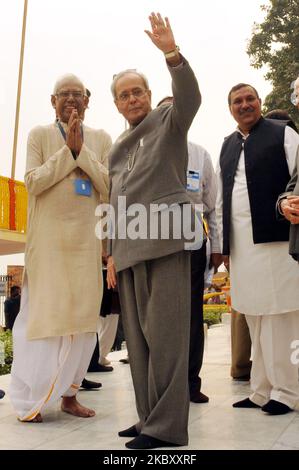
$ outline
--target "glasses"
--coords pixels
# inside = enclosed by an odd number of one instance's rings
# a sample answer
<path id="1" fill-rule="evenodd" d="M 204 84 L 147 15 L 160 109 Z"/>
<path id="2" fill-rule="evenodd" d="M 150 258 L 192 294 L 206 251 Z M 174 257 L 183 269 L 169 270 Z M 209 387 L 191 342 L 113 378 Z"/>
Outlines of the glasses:
<path id="1" fill-rule="evenodd" d="M 56 96 L 59 98 L 67 99 L 68 98 L 71 96 L 75 99 L 78 100 L 83 98 L 84 97 L 84 93 L 80 91 L 74 91 L 68 90 L 70 91 L 63 91 L 56 93 Z"/>
<path id="2" fill-rule="evenodd" d="M 124 103 L 128 101 L 129 100 L 131 95 L 135 98 L 140 98 L 144 96 L 147 92 L 147 90 L 145 90 L 137 88 L 138 89 L 135 89 L 130 92 L 124 92 L 119 95 L 117 99 L 119 101 Z"/>

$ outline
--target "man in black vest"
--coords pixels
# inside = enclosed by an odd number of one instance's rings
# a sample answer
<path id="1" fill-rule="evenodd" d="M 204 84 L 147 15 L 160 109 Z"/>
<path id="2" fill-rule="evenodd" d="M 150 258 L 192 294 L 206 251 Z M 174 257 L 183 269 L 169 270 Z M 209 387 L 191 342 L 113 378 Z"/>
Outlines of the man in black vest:
<path id="1" fill-rule="evenodd" d="M 291 361 L 292 343 L 299 338 L 299 270 L 288 255 L 289 223 L 277 221 L 275 210 L 277 197 L 283 191 L 293 169 L 297 150 L 299 146 L 299 138 L 295 131 L 272 120 L 264 119 L 261 114 L 261 101 L 256 90 L 250 85 L 241 83 L 231 89 L 228 99 L 230 112 L 238 124 L 237 130 L 225 139 L 221 152 L 218 170 L 219 191 L 217 205 L 217 214 L 223 246 L 223 255 L 230 257 L 230 268 L 232 307 L 241 312 L 245 313 L 252 342 L 252 360 L 251 383 L 252 393 L 249 397 L 234 404 L 237 408 L 260 408 L 265 412 L 275 415 L 284 414 L 296 408 L 299 401 L 298 366 Z"/>

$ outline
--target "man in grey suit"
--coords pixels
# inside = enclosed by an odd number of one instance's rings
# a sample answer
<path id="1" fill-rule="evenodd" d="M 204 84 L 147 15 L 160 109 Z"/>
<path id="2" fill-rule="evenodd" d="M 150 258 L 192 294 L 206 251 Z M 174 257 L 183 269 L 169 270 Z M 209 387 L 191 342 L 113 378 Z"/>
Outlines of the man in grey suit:
<path id="1" fill-rule="evenodd" d="M 135 71 L 123 71 L 115 77 L 111 88 L 117 109 L 129 121 L 130 129 L 119 137 L 113 147 L 109 158 L 111 183 L 110 201 L 118 220 L 108 262 L 108 286 L 115 287 L 117 279 L 134 388 L 139 422 L 118 434 L 122 436 L 135 438 L 125 444 L 130 449 L 150 449 L 158 447 L 187 445 L 188 439 L 188 418 L 189 404 L 188 381 L 188 364 L 190 317 L 190 253 L 184 249 L 187 236 L 175 237 L 175 217 L 185 205 L 190 207 L 190 200 L 186 190 L 186 173 L 188 157 L 187 146 L 187 132 L 200 105 L 201 98 L 196 79 L 187 61 L 178 51 L 168 19 L 152 13 L 150 17 L 152 32 L 146 31 L 155 46 L 164 53 L 172 81 L 174 105 L 151 110 L 151 94 L 146 78 Z M 121 234 L 120 222 L 124 222 L 128 233 L 132 220 L 130 208 L 137 204 L 145 209 L 146 218 L 142 228 L 154 221 L 150 228 L 150 235 L 131 237 Z M 170 222 L 170 236 L 166 237 L 162 229 L 158 235 L 152 232 L 171 211 L 174 215 Z M 118 207 L 120 195 L 126 197 L 125 208 L 121 215 Z M 150 214 L 153 205 L 156 209 Z"/>

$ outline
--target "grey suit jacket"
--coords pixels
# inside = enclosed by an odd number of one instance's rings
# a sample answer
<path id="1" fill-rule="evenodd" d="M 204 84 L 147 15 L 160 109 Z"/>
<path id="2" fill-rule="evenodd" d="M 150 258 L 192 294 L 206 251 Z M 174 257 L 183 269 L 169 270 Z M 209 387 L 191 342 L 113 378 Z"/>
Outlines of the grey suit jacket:
<path id="1" fill-rule="evenodd" d="M 277 203 L 277 214 L 279 218 L 283 218 L 279 211 L 279 205 L 282 199 L 286 198 L 289 195 L 295 195 L 299 196 L 299 181 L 298 177 L 299 163 L 299 150 L 298 148 L 296 159 L 296 164 L 291 179 L 286 187 L 286 191 L 279 196 Z M 293 225 L 291 223 L 290 228 L 289 249 L 289 253 L 295 260 L 299 261 L 299 224 Z"/>
<path id="2" fill-rule="evenodd" d="M 111 181 L 110 192 L 110 203 L 115 211 L 116 221 L 119 215 L 118 206 L 118 196 L 126 196 L 125 211 L 133 204 L 142 204 L 147 212 L 147 232 L 150 224 L 149 211 L 150 204 L 185 204 L 190 202 L 186 187 L 186 173 L 188 160 L 187 139 L 188 130 L 201 103 L 201 97 L 196 78 L 187 61 L 183 57 L 183 64 L 177 67 L 168 67 L 172 80 L 174 104 L 161 106 L 151 111 L 140 124 L 121 135 L 112 147 L 109 157 L 109 167 Z M 136 264 L 141 261 L 160 257 L 183 250 L 185 241 L 183 237 L 176 239 L 172 238 L 173 228 L 170 223 L 170 239 L 162 239 L 160 233 L 157 239 L 152 239 L 147 235 L 145 239 L 138 238 L 134 240 L 127 237 L 122 240 L 119 227 L 115 227 L 115 237 L 109 245 L 108 251 L 114 258 L 117 271 L 125 269 Z M 133 155 L 134 165 L 128 170 L 128 155 Z M 126 228 L 132 219 L 124 213 L 123 217 Z M 153 216 L 160 220 L 163 211 L 158 210 Z"/>

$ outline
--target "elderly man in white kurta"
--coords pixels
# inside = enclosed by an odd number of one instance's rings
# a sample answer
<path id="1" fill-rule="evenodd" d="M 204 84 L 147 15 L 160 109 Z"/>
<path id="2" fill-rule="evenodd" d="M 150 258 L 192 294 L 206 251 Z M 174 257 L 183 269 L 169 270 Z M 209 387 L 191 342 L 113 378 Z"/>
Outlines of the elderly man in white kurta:
<path id="1" fill-rule="evenodd" d="M 41 412 L 62 396 L 62 410 L 80 417 L 94 416 L 95 412 L 79 404 L 76 398 L 76 393 L 86 373 L 95 344 L 95 335 L 102 294 L 101 242 L 95 236 L 95 209 L 101 201 L 108 201 L 108 187 L 107 157 L 111 144 L 111 138 L 102 130 L 95 130 L 81 124 L 88 101 L 83 83 L 75 75 L 66 75 L 57 81 L 51 100 L 56 116 L 55 122 L 47 126 L 36 127 L 29 133 L 25 181 L 29 196 L 28 229 L 25 259 L 25 272 L 20 313 L 14 327 L 14 358 L 10 394 L 13 405 L 21 421 L 42 421 Z"/>
<path id="2" fill-rule="evenodd" d="M 217 173 L 219 186 L 217 213 L 223 246 L 223 255 L 230 255 L 230 270 L 232 306 L 237 310 L 245 313 L 252 342 L 252 362 L 251 383 L 252 393 L 249 397 L 234 404 L 237 408 L 260 408 L 265 412 L 273 415 L 284 414 L 298 407 L 299 399 L 298 366 L 292 363 L 291 358 L 293 341 L 299 338 L 299 272 L 298 267 L 288 254 L 289 225 L 286 221 L 280 222 L 276 220 L 275 208 L 277 196 L 282 192 L 293 170 L 299 142 L 299 137 L 294 130 L 276 121 L 264 119 L 261 115 L 261 101 L 256 90 L 252 86 L 245 84 L 240 84 L 233 87 L 229 95 L 229 105 L 231 113 L 238 124 L 237 130 L 226 139 L 222 147 Z"/>

